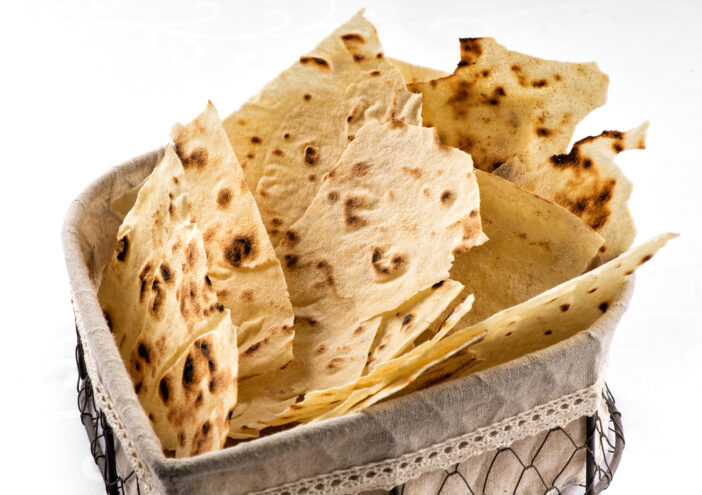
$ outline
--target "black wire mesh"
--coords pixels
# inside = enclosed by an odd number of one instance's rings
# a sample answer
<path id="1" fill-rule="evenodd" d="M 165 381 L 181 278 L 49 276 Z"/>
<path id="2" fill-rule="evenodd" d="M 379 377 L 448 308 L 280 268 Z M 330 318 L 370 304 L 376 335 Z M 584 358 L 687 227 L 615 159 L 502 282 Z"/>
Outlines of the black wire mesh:
<path id="1" fill-rule="evenodd" d="M 499 493 L 525 494 L 540 493 L 547 495 L 564 494 L 559 485 L 562 476 L 569 467 L 582 462 L 585 456 L 586 471 L 585 484 L 578 485 L 584 495 L 597 495 L 608 487 L 618 466 L 624 446 L 624 439 L 621 417 L 609 388 L 605 388 L 602 396 L 609 411 L 609 422 L 605 425 L 598 414 L 586 418 L 586 439 L 584 444 L 578 442 L 563 428 L 554 428 L 548 431 L 533 455 L 524 460 L 512 447 L 496 449 L 482 483 L 472 486 L 465 474 L 460 471 L 461 463 L 445 470 L 436 495 L 446 494 L 449 483 L 453 483 L 453 493 L 456 493 L 456 481 L 459 482 L 461 494 L 472 495 L 493 495 L 488 490 L 494 466 L 504 455 L 513 458 L 520 467 L 517 471 L 512 492 L 501 488 Z M 78 403 L 81 419 L 90 440 L 91 453 L 105 482 L 106 492 L 110 495 L 125 495 L 129 484 L 132 488 L 129 493 L 141 493 L 138 477 L 132 469 L 124 474 L 118 472 L 116 457 L 118 443 L 103 412 L 98 410 L 94 400 L 92 384 L 86 370 L 81 342 L 79 337 L 76 349 L 76 360 L 79 373 L 77 385 Z M 540 455 L 546 450 L 549 439 L 556 435 L 562 435 L 570 445 L 571 452 L 562 468 L 552 477 L 543 476 L 537 464 Z M 525 489 L 524 480 L 528 477 L 540 487 L 537 493 L 531 488 Z M 401 485 L 390 491 L 394 495 L 405 495 L 407 485 Z"/>
<path id="2" fill-rule="evenodd" d="M 86 429 L 90 442 L 91 454 L 100 472 L 105 483 L 106 493 L 110 495 L 124 495 L 126 492 L 125 488 L 128 483 L 133 483 L 136 488 L 135 492 L 140 495 L 139 479 L 133 469 L 124 476 L 118 473 L 116 458 L 117 451 L 112 430 L 103 412 L 98 410 L 95 403 L 92 384 L 86 370 L 82 346 L 78 336 L 78 344 L 76 348 L 76 359 L 78 370 L 77 392 L 78 394 L 77 403 L 80 414 L 81 421 Z"/>
<path id="3" fill-rule="evenodd" d="M 448 493 L 464 495 L 490 495 L 494 493 L 520 495 L 542 494 L 547 495 L 564 494 L 564 489 L 569 494 L 597 495 L 608 487 L 618 466 L 624 446 L 624 439 L 620 413 L 616 408 L 613 396 L 607 386 L 602 396 L 609 413 L 609 422 L 605 425 L 599 414 L 584 418 L 586 425 L 585 443 L 578 442 L 565 428 L 558 427 L 541 434 L 536 448 L 526 457 L 511 447 L 497 449 L 489 462 L 486 472 L 475 476 L 464 471 L 468 465 L 479 471 L 480 467 L 472 458 L 465 464 L 459 463 L 444 471 L 438 480 L 432 479 L 421 485 L 406 484 L 393 489 L 393 495 L 405 495 L 416 492 L 417 486 L 422 486 L 424 495 L 444 495 Z M 567 452 L 561 460 L 562 464 L 539 467 L 538 460 L 544 456 L 550 442 L 556 435 L 559 439 L 561 450 Z M 585 483 L 569 485 L 562 475 L 568 471 L 585 461 Z M 509 458 L 512 468 L 507 476 L 496 474 L 494 468 L 502 460 L 504 465 L 505 457 Z M 499 483 L 493 483 L 496 477 L 500 477 Z M 564 442 L 568 448 L 563 448 Z"/>

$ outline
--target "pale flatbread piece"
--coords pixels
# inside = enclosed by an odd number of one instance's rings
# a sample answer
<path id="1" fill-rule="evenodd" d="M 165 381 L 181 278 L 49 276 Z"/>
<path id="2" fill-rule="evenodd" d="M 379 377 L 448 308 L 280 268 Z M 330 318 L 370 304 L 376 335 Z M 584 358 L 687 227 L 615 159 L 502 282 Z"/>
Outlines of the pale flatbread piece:
<path id="1" fill-rule="evenodd" d="M 282 270 L 262 222 L 256 203 L 247 185 L 244 175 L 213 105 L 208 103 L 206 110 L 186 126 L 176 124 L 171 133 L 176 151 L 182 161 L 189 190 L 192 219 L 203 234 L 209 278 L 220 302 L 231 311 L 232 322 L 238 327 L 240 379 L 279 368 L 292 360 L 293 322 L 294 316 Z"/>
<path id="2" fill-rule="evenodd" d="M 219 417 L 209 407 L 191 408 L 183 400 L 165 401 L 157 406 L 151 400 L 168 370 L 181 360 L 196 339 L 208 332 L 224 343 L 220 345 L 218 355 L 222 355 L 225 346 L 229 356 L 220 360 L 226 366 L 229 379 L 217 390 L 216 399 L 227 410 L 236 405 L 236 329 L 229 319 L 229 311 L 217 302 L 217 297 L 207 278 L 207 268 L 202 237 L 196 226 L 189 221 L 187 192 L 182 165 L 171 147 L 167 147 L 162 159 L 138 193 L 135 203 L 118 230 L 115 254 L 105 269 L 98 294 L 100 302 L 139 399 L 147 414 L 154 414 L 158 408 L 168 419 L 154 425 L 165 450 L 175 450 L 179 456 L 219 448 L 223 440 L 220 427 L 214 432 L 210 442 L 195 442 L 196 429 L 201 428 L 205 417 Z M 172 395 L 177 397 L 183 384 L 180 380 L 172 386 Z M 183 445 L 173 440 L 176 433 L 182 433 Z"/>
<path id="3" fill-rule="evenodd" d="M 510 307 L 475 325 L 456 331 L 428 351 L 440 355 L 459 350 L 477 334 L 487 333 L 481 342 L 470 347 L 477 360 L 465 369 L 473 372 L 507 362 L 557 343 L 589 327 L 594 321 L 608 310 L 625 281 L 638 267 L 651 259 L 660 248 L 677 235 L 668 233 L 661 235 L 578 277 L 568 281 L 516 306 Z"/>
<path id="4" fill-rule="evenodd" d="M 337 406 L 332 410 L 314 418 L 314 422 L 339 416 L 350 412 L 361 411 L 409 385 L 426 370 L 443 360 L 452 357 L 453 351 L 438 357 L 430 351 L 433 343 L 438 344 L 444 336 L 450 332 L 469 309 L 473 302 L 471 296 L 458 306 L 442 325 L 437 335 L 429 342 L 425 351 L 420 351 L 419 347 L 415 349 L 416 352 L 408 353 L 408 357 L 402 360 L 393 373 L 386 376 L 372 387 L 355 391 L 341 404 Z M 467 349 L 481 341 L 484 337 L 484 333 L 475 335 L 462 349 Z"/>
<path id="5" fill-rule="evenodd" d="M 413 344 L 414 340 L 436 322 L 440 317 L 442 313 L 462 291 L 463 285 L 453 280 L 448 279 L 439 282 L 431 287 L 422 291 L 395 310 L 384 315 L 383 320 L 378 331 L 367 362 L 367 373 L 379 365 L 401 354 Z"/>
<path id="6" fill-rule="evenodd" d="M 511 159 L 497 170 L 497 174 L 564 207 L 579 217 L 606 240 L 600 251 L 600 256 L 605 261 L 612 259 L 628 249 L 634 240 L 636 231 L 627 203 L 632 191 L 632 185 L 614 161 L 617 154 L 625 150 L 645 149 L 645 140 L 648 123 L 626 132 L 606 131 L 598 136 L 584 138 L 573 145 L 569 153 L 554 155 L 543 161 L 532 165 L 523 164 L 516 158 Z"/>
<path id="7" fill-rule="evenodd" d="M 367 120 L 391 118 L 411 124 L 420 124 L 421 97 L 408 91 L 398 70 L 386 59 L 374 26 L 359 12 L 322 41 L 309 53 L 302 57 L 224 121 L 224 126 L 245 173 L 248 184 L 253 193 L 274 246 L 289 227 L 302 216 L 321 184 L 322 178 L 336 163 L 348 144 Z"/>
<path id="8" fill-rule="evenodd" d="M 491 172 L 515 154 L 525 164 L 540 163 L 552 155 L 561 153 L 567 148 L 577 123 L 593 110 L 605 103 L 609 79 L 592 63 L 579 64 L 544 60 L 510 51 L 498 44 L 491 38 L 466 38 L 460 40 L 461 61 L 452 75 L 409 85 L 409 90 L 423 94 L 423 126 L 436 127 L 443 143 L 471 153 L 476 168 Z"/>
<path id="9" fill-rule="evenodd" d="M 391 395 L 393 397 L 403 396 L 413 392 L 419 390 L 464 376 L 470 372 L 471 365 L 475 364 L 477 357 L 469 348 L 465 348 L 457 352 L 447 359 L 436 364 L 427 369 L 423 372 L 409 385 Z"/>
<path id="10" fill-rule="evenodd" d="M 459 328 L 481 321 L 499 311 L 525 301 L 557 285 L 582 274 L 603 244 L 603 239 L 576 216 L 559 206 L 503 179 L 481 171 L 476 171 L 481 197 L 481 216 L 483 228 L 489 239 L 485 244 L 458 255 L 451 269 L 451 277 L 465 285 L 464 294 L 475 293 L 476 300 L 472 309 L 459 324 Z"/>
<path id="11" fill-rule="evenodd" d="M 398 357 L 381 363 L 368 373 L 356 380 L 337 387 L 321 390 L 313 391 L 307 394 L 302 402 L 293 404 L 286 410 L 269 423 L 273 425 L 286 424 L 292 422 L 305 422 L 323 419 L 343 414 L 351 407 L 383 388 L 383 380 L 395 375 L 400 367 L 407 373 L 420 370 L 420 365 L 425 364 L 421 356 L 453 329 L 463 316 L 471 309 L 474 299 L 472 295 L 455 304 L 446 320 L 442 321 L 436 335 L 430 340 Z M 416 369 L 412 368 L 417 364 Z"/>
<path id="12" fill-rule="evenodd" d="M 486 239 L 481 230 L 477 184 L 469 156 L 459 150 L 443 147 L 433 130 L 392 121 L 383 123 L 374 120 L 364 126 L 326 178 L 304 216 L 287 231 L 276 252 L 283 265 L 296 317 L 293 362 L 282 371 L 254 379 L 259 388 L 282 401 L 296 395 L 350 383 L 360 378 L 383 314 L 400 306 L 419 292 L 446 278 L 455 254 L 480 244 Z M 241 423 L 232 421 L 232 434 L 241 430 Z M 258 408 L 253 404 L 243 407 Z"/>

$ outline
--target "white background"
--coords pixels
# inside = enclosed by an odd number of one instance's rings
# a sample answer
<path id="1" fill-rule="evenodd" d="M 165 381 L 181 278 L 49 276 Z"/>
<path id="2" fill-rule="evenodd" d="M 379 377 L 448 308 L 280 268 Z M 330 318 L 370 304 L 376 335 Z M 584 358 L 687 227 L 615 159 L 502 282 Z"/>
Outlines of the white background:
<path id="1" fill-rule="evenodd" d="M 1 333 L 0 493 L 98 494 L 103 491 L 76 408 L 73 320 L 59 236 L 63 216 L 72 198 L 109 167 L 166 143 L 172 123 L 190 121 L 210 98 L 225 116 L 364 4 L 360 2 L 166 2 L 95 1 L 27 2 L 13 8 L 0 6 L 0 135 L 2 236 Z M 458 60 L 458 37 L 492 36 L 507 47 L 541 57 L 573 61 L 595 61 L 611 78 L 608 104 L 587 117 L 576 130 L 576 139 L 608 129 L 627 130 L 645 120 L 651 120 L 647 150 L 625 152 L 617 160 L 636 187 L 630 203 L 639 231 L 639 242 L 668 229 L 682 234 L 639 272 L 634 299 L 613 343 L 608 380 L 624 416 L 627 447 L 609 493 L 696 493 L 702 438 L 699 425 L 702 339 L 702 278 L 700 220 L 702 81 L 702 11 L 698 1 L 555 2 L 426 1 L 367 2 L 367 17 L 376 24 L 387 55 L 450 71 Z"/>

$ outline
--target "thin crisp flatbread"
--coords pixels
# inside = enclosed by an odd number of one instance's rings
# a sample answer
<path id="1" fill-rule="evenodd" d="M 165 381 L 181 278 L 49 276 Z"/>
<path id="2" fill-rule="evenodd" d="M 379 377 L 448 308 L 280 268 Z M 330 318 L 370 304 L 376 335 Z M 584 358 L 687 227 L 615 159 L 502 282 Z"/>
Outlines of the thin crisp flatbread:
<path id="1" fill-rule="evenodd" d="M 374 26 L 359 12 L 318 44 L 311 52 L 303 56 L 239 109 L 224 120 L 224 127 L 240 162 L 274 246 L 279 242 L 283 233 L 304 213 L 321 184 L 323 177 L 336 163 L 349 142 L 354 139 L 362 125 L 369 120 L 391 118 L 411 124 L 420 124 L 421 97 L 408 91 L 398 70 L 386 59 Z"/>
<path id="2" fill-rule="evenodd" d="M 632 191 L 632 185 L 614 161 L 617 154 L 625 150 L 645 149 L 645 140 L 648 122 L 626 132 L 606 131 L 598 136 L 584 138 L 575 143 L 568 153 L 554 155 L 541 162 L 530 165 L 520 162 L 515 156 L 500 167 L 495 173 L 564 207 L 579 217 L 606 240 L 600 251 L 600 257 L 605 261 L 612 259 L 628 249 L 634 240 L 636 231 L 627 203 Z"/>
<path id="3" fill-rule="evenodd" d="M 489 239 L 485 244 L 458 255 L 451 269 L 451 277 L 465 285 L 464 294 L 475 294 L 476 300 L 472 309 L 459 324 L 459 328 L 479 322 L 504 309 L 521 303 L 584 272 L 603 244 L 603 239 L 580 219 L 560 206 L 499 177 L 476 170 L 481 197 L 481 216 L 483 229 Z"/>
<path id="4" fill-rule="evenodd" d="M 384 316 L 369 355 L 367 365 L 367 372 L 371 371 L 380 364 L 396 357 L 412 346 L 416 338 L 438 321 L 444 311 L 459 295 L 464 287 L 461 283 L 449 279 L 438 282 L 431 287 L 420 292 L 395 310 Z"/>
<path id="5" fill-rule="evenodd" d="M 434 130 L 404 124 L 394 119 L 386 122 L 372 121 L 363 127 L 326 178 L 304 216 L 288 229 L 275 253 L 281 259 L 296 317 L 293 362 L 283 370 L 264 377 L 254 377 L 258 387 L 281 400 L 311 391 L 324 389 L 355 381 L 362 373 L 383 314 L 400 306 L 418 293 L 447 278 L 454 255 L 486 241 L 480 223 L 478 188 L 469 155 L 441 145 Z M 244 425 L 237 421 L 237 410 L 231 426 L 233 435 Z M 238 409 L 256 409 L 255 401 Z"/>
<path id="6" fill-rule="evenodd" d="M 387 397 L 396 391 L 406 387 L 425 371 L 441 361 L 451 357 L 453 352 L 437 357 L 430 352 L 433 345 L 440 343 L 441 339 L 451 331 L 472 305 L 472 295 L 457 306 L 454 311 L 441 326 L 439 332 L 432 340 L 427 343 L 426 348 L 418 347 L 399 360 L 392 373 L 385 376 L 374 385 L 360 390 L 356 390 L 345 400 L 333 409 L 314 418 L 314 422 L 340 416 L 351 411 L 361 411 Z M 484 338 L 484 334 L 477 334 L 461 349 L 468 349 L 479 342 Z M 387 383 L 393 383 L 393 390 L 389 390 Z"/>
<path id="7" fill-rule="evenodd" d="M 661 235 L 580 276 L 568 281 L 518 305 L 506 309 L 479 323 L 454 332 L 427 351 L 439 356 L 463 349 L 477 335 L 485 334 L 484 339 L 470 348 L 476 359 L 463 370 L 462 374 L 474 372 L 510 361 L 555 344 L 566 339 L 587 328 L 598 318 L 608 310 L 625 281 L 640 266 L 650 260 L 660 248 L 677 235 L 668 233 Z"/>
<path id="8" fill-rule="evenodd" d="M 471 367 L 477 360 L 476 355 L 468 348 L 463 348 L 448 358 L 430 367 L 424 371 L 410 384 L 398 391 L 391 391 L 390 397 L 394 397 L 403 396 L 413 392 L 419 390 L 464 376 L 470 372 Z"/>
<path id="9" fill-rule="evenodd" d="M 272 426 L 295 422 L 306 422 L 324 419 L 342 414 L 354 405 L 381 389 L 383 380 L 390 376 L 394 376 L 398 369 L 408 363 L 419 363 L 422 355 L 433 345 L 439 342 L 460 320 L 471 309 L 474 299 L 472 295 L 459 301 L 453 308 L 446 320 L 440 322 L 439 330 L 433 338 L 417 347 L 395 358 L 380 363 L 366 374 L 354 381 L 335 387 L 324 390 L 313 391 L 307 394 L 302 402 L 291 404 L 285 411 L 269 422 Z M 404 370 L 412 370 L 412 365 L 404 366 Z"/>
<path id="10" fill-rule="evenodd" d="M 161 403 L 155 404 L 151 399 L 160 387 L 164 376 L 189 350 L 195 340 L 208 333 L 221 342 L 219 356 L 226 350 L 227 357 L 220 360 L 228 367 L 229 378 L 217 391 L 203 398 L 208 404 L 217 401 L 227 410 L 236 405 L 236 378 L 237 368 L 236 327 L 231 323 L 229 313 L 217 300 L 215 292 L 207 278 L 207 268 L 202 237 L 196 226 L 189 221 L 187 191 L 182 165 L 173 149 L 168 146 L 162 159 L 138 193 L 135 203 L 118 230 L 116 251 L 104 271 L 98 295 L 105 316 L 133 383 L 138 397 L 147 414 L 163 411 L 164 419 L 154 426 L 164 449 L 176 451 L 177 455 L 190 455 L 221 446 L 221 427 L 214 431 L 211 441 L 198 443 L 195 439 L 196 431 L 214 413 L 205 407 L 200 408 L 184 400 L 169 401 L 168 397 L 179 395 L 177 388 L 185 386 L 181 380 L 175 381 L 172 390 Z M 184 440 L 180 442 L 176 436 L 181 433 Z"/>
<path id="11" fill-rule="evenodd" d="M 493 38 L 465 38 L 460 40 L 461 60 L 453 75 L 408 85 L 410 91 L 423 94 L 423 126 L 436 127 L 443 143 L 471 153 L 476 168 L 490 173 L 515 154 L 525 164 L 540 163 L 552 156 L 566 150 L 577 123 L 593 110 L 605 103 L 609 79 L 592 63 L 570 63 L 545 60 L 510 51 L 500 45 Z"/>
<path id="12" fill-rule="evenodd" d="M 229 429 L 229 421 L 237 400 L 237 372 L 236 333 L 231 331 L 231 322 L 226 311 L 212 316 L 216 329 L 198 337 L 177 359 L 174 363 L 158 380 L 158 385 L 142 403 L 148 412 L 151 423 L 164 446 L 174 447 L 176 457 L 185 457 L 218 450 L 224 447 Z"/>
<path id="13" fill-rule="evenodd" d="M 238 328 L 238 338 L 240 379 L 279 368 L 292 360 L 293 322 L 294 316 L 282 270 L 262 222 L 258 209 L 214 106 L 209 102 L 206 110 L 185 126 L 176 123 L 171 133 L 176 152 L 183 163 L 191 208 L 192 221 L 196 223 L 203 236 L 207 259 L 208 275 L 220 303 L 230 310 L 232 321 Z"/>

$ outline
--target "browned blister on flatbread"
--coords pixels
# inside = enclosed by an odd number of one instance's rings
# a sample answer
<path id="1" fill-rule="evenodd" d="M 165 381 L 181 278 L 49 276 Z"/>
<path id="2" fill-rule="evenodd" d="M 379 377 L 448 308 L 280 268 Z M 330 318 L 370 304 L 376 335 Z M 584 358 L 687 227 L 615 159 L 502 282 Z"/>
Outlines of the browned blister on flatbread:
<path id="1" fill-rule="evenodd" d="M 229 429 L 229 421 L 237 400 L 237 362 L 235 333 L 227 330 L 230 325 L 227 314 L 223 312 L 214 318 L 216 329 L 197 338 L 178 358 L 171 367 L 159 378 L 157 387 L 143 403 L 148 411 L 153 426 L 166 449 L 175 451 L 176 457 L 186 457 L 223 448 Z"/>
<path id="2" fill-rule="evenodd" d="M 163 158 L 139 191 L 134 205 L 118 230 L 116 250 L 104 272 L 98 295 L 105 316 L 134 385 L 135 391 L 147 414 L 153 414 L 151 398 L 159 389 L 161 378 L 184 354 L 194 341 L 206 333 L 217 333 L 217 338 L 230 344 L 219 351 L 233 354 L 225 362 L 233 379 L 224 382 L 221 401 L 228 409 L 236 405 L 236 329 L 229 319 L 229 312 L 220 304 L 207 276 L 207 267 L 202 237 L 196 226 L 189 221 L 187 191 L 181 163 L 171 147 L 167 147 Z M 203 409 L 181 409 L 178 414 L 186 437 L 191 438 L 199 418 L 208 412 Z M 171 441 L 172 431 L 167 428 L 156 428 L 164 450 L 177 450 L 177 455 L 191 455 Z M 223 438 L 220 428 L 214 432 L 220 437 L 196 450 L 202 452 L 209 446 L 218 449 Z"/>
<path id="3" fill-rule="evenodd" d="M 594 63 L 578 64 L 544 60 L 510 51 L 498 44 L 491 38 L 466 38 L 460 40 L 461 60 L 453 75 L 408 85 L 409 90 L 423 94 L 423 126 L 436 127 L 443 143 L 463 150 L 471 154 L 476 168 L 491 172 L 515 154 L 524 164 L 538 163 L 565 150 L 569 143 L 576 124 L 591 111 L 605 103 L 608 84 L 608 77 L 600 72 Z"/>
<path id="4" fill-rule="evenodd" d="M 598 136 L 584 138 L 575 143 L 569 152 L 551 156 L 541 162 L 529 165 L 522 163 L 516 158 L 511 159 L 497 170 L 497 174 L 564 207 L 579 217 L 606 240 L 599 253 L 604 261 L 614 258 L 629 248 L 635 236 L 634 224 L 627 205 L 633 186 L 614 161 L 617 154 L 626 150 L 645 148 L 645 139 L 648 122 L 640 126 L 626 132 L 606 131 Z"/>
<path id="5" fill-rule="evenodd" d="M 176 125 L 171 133 L 175 148 L 184 165 L 192 216 L 203 236 L 207 258 L 208 276 L 221 304 L 230 309 L 232 321 L 238 328 L 240 379 L 282 367 L 292 359 L 293 321 L 294 316 L 282 270 L 262 222 L 257 206 L 214 107 L 210 102 L 205 111 L 187 125 Z"/>
<path id="6" fill-rule="evenodd" d="M 275 246 L 289 227 L 302 216 L 321 184 L 324 176 L 336 163 L 349 142 L 353 140 L 366 121 L 389 117 L 411 124 L 419 124 L 421 98 L 408 91 L 398 70 L 386 59 L 374 26 L 358 13 L 323 40 L 311 51 L 278 76 L 239 109 L 224 120 L 224 125 L 261 212 L 261 216 Z"/>

